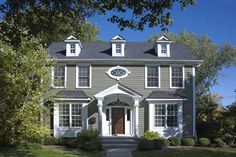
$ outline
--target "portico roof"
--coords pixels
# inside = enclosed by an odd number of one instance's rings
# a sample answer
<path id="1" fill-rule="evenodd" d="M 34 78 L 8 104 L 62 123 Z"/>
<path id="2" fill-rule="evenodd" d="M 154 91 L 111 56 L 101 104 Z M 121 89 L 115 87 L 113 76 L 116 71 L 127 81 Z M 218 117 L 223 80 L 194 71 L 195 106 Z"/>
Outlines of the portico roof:
<path id="1" fill-rule="evenodd" d="M 127 95 L 134 98 L 140 98 L 142 95 L 139 93 L 127 87 L 120 83 L 118 83 L 100 92 L 95 95 L 95 98 L 99 99 L 103 98 L 108 95 L 115 94 L 122 94 Z"/>

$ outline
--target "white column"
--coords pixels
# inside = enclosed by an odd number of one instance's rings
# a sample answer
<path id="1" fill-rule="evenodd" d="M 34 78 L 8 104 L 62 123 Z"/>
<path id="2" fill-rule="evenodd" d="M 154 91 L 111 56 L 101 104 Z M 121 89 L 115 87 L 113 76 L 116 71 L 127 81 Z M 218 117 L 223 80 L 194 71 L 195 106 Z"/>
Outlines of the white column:
<path id="1" fill-rule="evenodd" d="M 83 123 L 82 126 L 83 126 L 83 130 L 88 130 L 88 116 L 87 118 L 88 114 L 88 103 L 83 103 L 82 114 L 83 112 L 82 117 L 83 122 L 81 123 Z"/>
<path id="2" fill-rule="evenodd" d="M 54 133 L 54 137 L 57 138 L 59 137 L 58 133 L 59 121 L 59 104 L 55 103 L 54 104 L 53 113 L 54 111 L 53 115 L 53 119 L 54 123 L 53 121 L 54 125 L 53 127 L 54 131 L 53 129 Z"/>
<path id="3" fill-rule="evenodd" d="M 100 136 L 104 136 L 104 116 L 102 108 L 103 106 L 103 99 L 98 99 L 98 105 L 97 103 L 98 108 L 98 112 L 99 116 L 98 115 L 99 121 L 99 134 Z"/>
<path id="4" fill-rule="evenodd" d="M 137 99 L 134 100 L 133 115 L 133 133 L 134 137 L 139 137 L 139 100 Z"/>

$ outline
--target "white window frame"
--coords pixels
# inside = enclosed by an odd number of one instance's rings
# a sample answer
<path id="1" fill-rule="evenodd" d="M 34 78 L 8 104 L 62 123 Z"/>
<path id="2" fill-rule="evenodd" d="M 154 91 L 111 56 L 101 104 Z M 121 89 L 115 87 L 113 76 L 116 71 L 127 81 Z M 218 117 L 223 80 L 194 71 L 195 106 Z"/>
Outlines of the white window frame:
<path id="1" fill-rule="evenodd" d="M 71 54 L 75 54 L 76 52 L 76 44 L 72 43 L 70 43 L 70 52 Z M 72 45 L 74 45 L 74 48 L 72 48 Z M 73 49 L 74 52 L 72 52 Z"/>
<path id="2" fill-rule="evenodd" d="M 77 64 L 76 67 L 76 88 L 91 88 L 92 86 L 92 68 L 91 64 Z M 89 68 L 89 73 L 90 71 L 89 78 L 89 86 L 79 86 L 79 82 L 77 81 L 79 81 L 78 76 L 79 78 L 79 68 L 78 67 L 81 66 L 88 66 Z"/>
<path id="3" fill-rule="evenodd" d="M 121 43 L 116 43 L 115 48 L 116 53 L 115 51 L 116 54 L 121 54 L 122 52 L 122 47 Z M 118 44 L 120 46 L 121 47 L 117 48 Z M 119 52 L 116 51 L 119 50 Z"/>
<path id="4" fill-rule="evenodd" d="M 180 115 L 179 117 L 179 104 L 175 102 L 171 103 L 155 103 L 153 107 L 154 107 L 153 122 L 153 128 L 179 128 L 180 123 L 179 125 L 178 121 L 179 122 Z M 162 126 L 155 126 L 155 115 L 156 117 L 155 112 L 155 106 L 158 105 L 165 105 L 165 116 L 164 114 L 165 118 L 165 124 L 164 122 L 165 126 L 164 127 Z M 177 116 L 176 114 L 177 120 L 177 126 L 167 126 L 167 116 L 168 118 L 167 110 L 167 106 L 170 105 L 177 105 Z"/>
<path id="5" fill-rule="evenodd" d="M 84 119 L 83 113 L 83 109 L 84 105 L 83 103 L 73 102 L 64 103 L 62 102 L 63 103 L 58 103 L 58 111 L 60 107 L 60 104 L 69 104 L 69 125 L 68 127 L 64 126 L 59 126 L 60 120 L 60 115 L 58 112 L 58 128 L 62 129 L 63 128 L 83 128 L 84 123 L 83 125 L 84 120 L 83 117 Z M 72 126 L 72 104 L 76 104 L 81 105 L 81 116 L 80 114 L 81 118 L 81 126 Z"/>
<path id="6" fill-rule="evenodd" d="M 161 44 L 161 53 L 163 54 L 167 54 L 167 44 Z M 165 48 L 163 50 L 163 45 Z"/>
<path id="7" fill-rule="evenodd" d="M 52 67 L 51 74 L 51 87 L 56 88 L 66 88 L 67 86 L 67 65 L 65 64 L 60 64 L 57 66 L 64 66 L 65 68 L 65 73 L 64 80 L 65 78 L 64 82 L 64 86 L 55 86 L 54 83 L 54 67 Z"/>
<path id="8" fill-rule="evenodd" d="M 169 68 L 169 77 L 170 75 L 169 80 L 170 84 L 170 88 L 177 89 L 184 89 L 185 87 L 185 70 L 184 65 L 170 65 Z M 176 87 L 172 86 L 172 67 L 182 67 L 182 79 L 183 77 L 182 83 L 182 87 Z"/>
<path id="9" fill-rule="evenodd" d="M 160 80 L 161 77 L 160 72 L 161 74 L 160 70 L 161 71 L 160 65 L 156 64 L 149 64 L 145 65 L 145 88 L 151 88 L 149 89 L 157 88 L 161 88 L 161 78 Z M 157 87 L 151 86 L 153 87 L 149 87 L 147 82 L 148 78 L 147 80 L 147 73 L 149 65 L 150 66 L 157 66 L 158 68 L 158 86 Z"/>
<path id="10" fill-rule="evenodd" d="M 127 76 L 131 73 L 130 72 L 127 68 L 117 65 L 117 66 L 112 67 L 107 70 L 109 71 L 106 71 L 106 74 L 111 78 L 118 80 L 122 79 L 126 77 L 129 77 Z M 122 76 L 115 76 L 110 73 L 114 70 L 116 69 L 121 69 L 125 71 L 126 73 Z"/>

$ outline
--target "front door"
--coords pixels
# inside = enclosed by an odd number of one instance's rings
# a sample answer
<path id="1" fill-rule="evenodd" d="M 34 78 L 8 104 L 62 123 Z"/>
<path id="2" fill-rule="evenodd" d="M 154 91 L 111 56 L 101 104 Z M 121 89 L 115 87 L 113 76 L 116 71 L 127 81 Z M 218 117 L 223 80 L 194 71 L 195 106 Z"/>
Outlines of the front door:
<path id="1" fill-rule="evenodd" d="M 125 120 L 124 116 L 125 118 L 124 113 L 124 108 L 112 108 L 112 134 L 124 134 L 125 127 L 124 126 L 124 121 Z"/>

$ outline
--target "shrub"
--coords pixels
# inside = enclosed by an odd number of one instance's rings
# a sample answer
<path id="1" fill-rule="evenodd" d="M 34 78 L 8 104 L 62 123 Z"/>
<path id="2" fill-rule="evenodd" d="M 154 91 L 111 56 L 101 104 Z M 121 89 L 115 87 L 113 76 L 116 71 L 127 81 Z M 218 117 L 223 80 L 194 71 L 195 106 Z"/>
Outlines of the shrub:
<path id="1" fill-rule="evenodd" d="M 223 147 L 225 145 L 224 141 L 220 138 L 216 138 L 218 139 L 213 140 L 213 143 L 216 144 L 217 147 Z"/>
<path id="2" fill-rule="evenodd" d="M 151 140 L 155 140 L 160 138 L 160 137 L 159 133 L 151 131 L 146 131 L 141 137 L 142 139 Z"/>
<path id="3" fill-rule="evenodd" d="M 209 139 L 205 138 L 199 138 L 198 141 L 198 145 L 201 146 L 208 146 L 212 143 L 211 142 Z"/>
<path id="4" fill-rule="evenodd" d="M 184 146 L 191 146 L 195 145 L 195 143 L 194 139 L 190 138 L 184 138 L 181 140 L 181 144 Z"/>
<path id="5" fill-rule="evenodd" d="M 86 142 L 89 142 L 97 139 L 98 133 L 95 131 L 85 131 L 78 133 L 76 140 L 77 144 L 76 144 L 78 148 L 84 149 L 83 148 Z"/>
<path id="6" fill-rule="evenodd" d="M 227 135 L 226 133 L 223 137 L 223 140 L 226 144 L 231 145 L 235 143 L 236 137 L 236 136 L 232 135 L 227 133 Z"/>
<path id="7" fill-rule="evenodd" d="M 181 145 L 181 141 L 180 138 L 176 137 L 171 137 L 168 139 L 170 143 L 170 146 L 180 146 Z"/>
<path id="8" fill-rule="evenodd" d="M 154 140 L 154 148 L 157 149 L 161 149 L 166 147 L 170 145 L 170 144 L 169 140 L 162 138 Z"/>
<path id="9" fill-rule="evenodd" d="M 141 150 L 150 150 L 154 149 L 154 142 L 152 140 L 142 139 L 142 138 L 138 140 L 138 149 Z"/>
<path id="10" fill-rule="evenodd" d="M 89 152 L 94 151 L 101 151 L 102 149 L 102 145 L 100 141 L 96 139 L 97 140 L 93 140 L 85 143 L 83 147 L 84 150 Z"/>
<path id="11" fill-rule="evenodd" d="M 59 139 L 49 136 L 47 137 L 45 137 L 44 140 L 44 145 L 58 145 Z"/>

